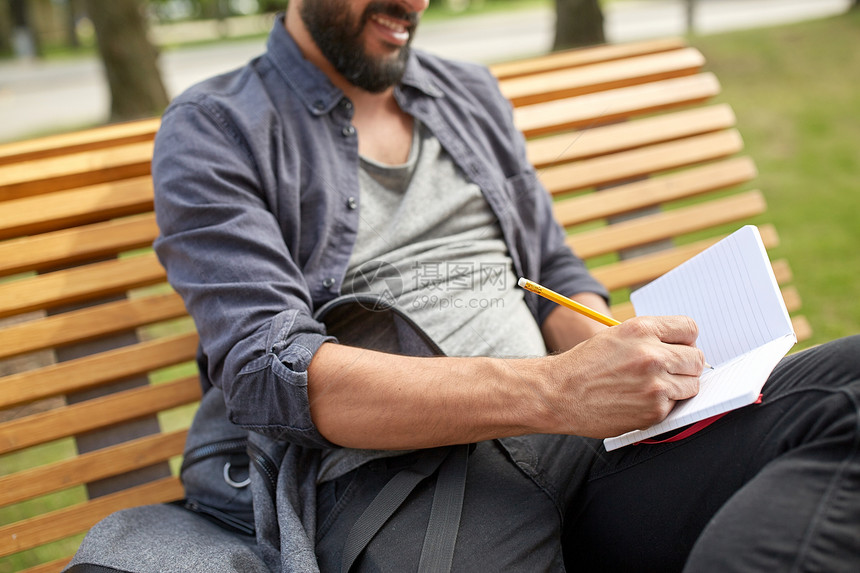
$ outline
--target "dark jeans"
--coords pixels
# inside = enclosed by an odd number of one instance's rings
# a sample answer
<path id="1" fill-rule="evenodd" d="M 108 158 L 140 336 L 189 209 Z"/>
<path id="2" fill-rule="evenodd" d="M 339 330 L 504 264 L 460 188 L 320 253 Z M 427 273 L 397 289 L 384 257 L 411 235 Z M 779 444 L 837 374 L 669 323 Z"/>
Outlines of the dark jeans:
<path id="1" fill-rule="evenodd" d="M 533 436 L 480 443 L 470 458 L 463 515 L 454 558 L 455 571 L 562 571 L 656 571 L 807 571 L 860 571 L 860 337 L 851 337 L 795 354 L 781 361 L 765 387 L 763 403 L 736 410 L 688 439 L 668 444 L 631 446 L 607 453 L 596 440 L 559 436 Z M 384 483 L 413 458 L 406 457 L 375 461 L 320 488 L 317 550 L 323 572 L 339 569 L 340 550 L 350 527 Z M 415 571 L 435 486 L 432 478 L 421 484 L 369 545 L 357 569 L 365 571 Z"/>

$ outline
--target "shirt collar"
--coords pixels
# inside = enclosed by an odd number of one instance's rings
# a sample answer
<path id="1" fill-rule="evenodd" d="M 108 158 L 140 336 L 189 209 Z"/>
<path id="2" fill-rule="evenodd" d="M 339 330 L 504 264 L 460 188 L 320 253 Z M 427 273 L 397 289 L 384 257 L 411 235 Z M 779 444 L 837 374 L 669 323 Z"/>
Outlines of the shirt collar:
<path id="1" fill-rule="evenodd" d="M 286 29 L 284 23 L 284 14 L 280 13 L 276 18 L 267 43 L 267 56 L 284 80 L 292 86 L 298 96 L 313 115 L 321 115 L 329 113 L 344 96 L 343 92 L 333 84 L 323 72 L 303 56 L 298 46 Z M 410 50 L 409 58 L 401 85 L 414 88 L 431 97 L 442 97 L 443 93 L 436 85 L 432 77 L 422 65 L 414 50 Z"/>

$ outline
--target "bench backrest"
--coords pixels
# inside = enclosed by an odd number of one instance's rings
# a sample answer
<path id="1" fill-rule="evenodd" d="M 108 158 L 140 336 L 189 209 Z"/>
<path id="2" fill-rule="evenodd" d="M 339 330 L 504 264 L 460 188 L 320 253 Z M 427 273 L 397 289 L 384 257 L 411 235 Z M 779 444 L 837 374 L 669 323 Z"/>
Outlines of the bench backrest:
<path id="1" fill-rule="evenodd" d="M 0 570 L 57 571 L 66 563 L 88 528 L 109 513 L 128 506 L 176 500 L 184 494 L 176 474 L 187 427 L 200 393 L 193 361 L 198 337 L 180 299 L 166 284 L 164 271 L 149 248 L 156 234 L 149 166 L 157 119 L 0 146 L 0 520 Z M 718 81 L 702 69 L 703 56 L 677 39 L 578 50 L 494 67 L 504 93 L 514 102 L 516 122 L 529 139 L 529 154 L 547 188 L 556 198 L 556 216 L 570 232 L 570 244 L 620 300 L 612 309 L 621 320 L 633 315 L 624 292 L 655 278 L 766 209 L 761 192 L 742 188 L 756 175 L 752 160 L 738 155 L 742 147 L 729 106 L 704 104 L 719 92 Z M 810 328 L 802 316 L 793 317 L 799 338 L 808 338 Z M 796 292 L 788 285 L 783 290 L 790 311 L 800 306 Z M 781 284 L 792 278 L 785 261 L 773 264 Z M 760 224 L 768 248 L 778 243 L 773 227 Z"/>

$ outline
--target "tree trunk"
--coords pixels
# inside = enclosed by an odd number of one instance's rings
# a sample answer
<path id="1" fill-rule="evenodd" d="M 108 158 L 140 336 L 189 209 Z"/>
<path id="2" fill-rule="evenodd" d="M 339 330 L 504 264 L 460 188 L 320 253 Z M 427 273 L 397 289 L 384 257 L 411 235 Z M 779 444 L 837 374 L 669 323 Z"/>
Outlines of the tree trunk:
<path id="1" fill-rule="evenodd" d="M 553 50 L 557 50 L 576 47 L 605 43 L 604 22 L 603 14 L 598 0 L 556 0 L 556 32 Z"/>
<path id="2" fill-rule="evenodd" d="M 11 39 L 12 31 L 9 12 L 8 14 L 8 4 L 6 5 L 0 5 L 0 54 L 4 55 L 12 52 L 12 46 Z"/>
<path id="3" fill-rule="evenodd" d="M 87 10 L 95 29 L 102 60 L 111 95 L 110 121 L 129 120 L 158 114 L 167 106 L 168 98 L 157 63 L 157 51 L 147 38 L 147 25 L 142 12 L 142 3 L 137 0 L 87 0 Z"/>
<path id="4" fill-rule="evenodd" d="M 38 35 L 32 21 L 31 16 L 30 8 L 27 0 L 9 0 L 9 6 L 12 23 L 12 46 L 15 53 L 16 57 L 23 59 L 30 59 L 42 56 Z"/>

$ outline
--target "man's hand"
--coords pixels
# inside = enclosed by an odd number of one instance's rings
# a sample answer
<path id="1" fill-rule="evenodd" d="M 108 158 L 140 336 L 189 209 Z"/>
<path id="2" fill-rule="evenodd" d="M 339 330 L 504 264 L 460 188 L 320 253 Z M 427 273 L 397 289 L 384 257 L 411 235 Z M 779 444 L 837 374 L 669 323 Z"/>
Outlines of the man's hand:
<path id="1" fill-rule="evenodd" d="M 696 323 L 687 317 L 639 317 L 600 332 L 568 351 L 548 358 L 549 399 L 556 419 L 552 420 L 556 432 L 603 438 L 650 426 L 663 420 L 677 401 L 691 397 L 698 392 L 698 378 L 704 367 L 704 354 L 694 346 L 698 333 Z"/>

